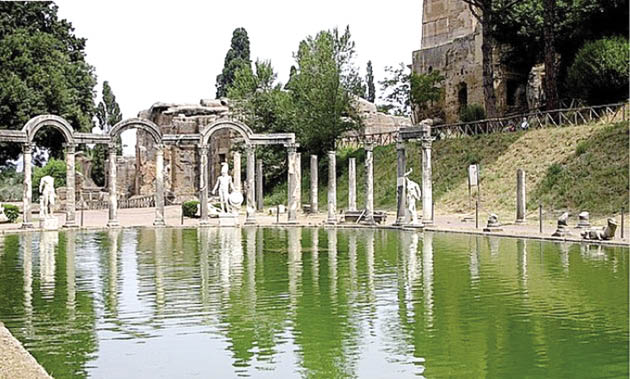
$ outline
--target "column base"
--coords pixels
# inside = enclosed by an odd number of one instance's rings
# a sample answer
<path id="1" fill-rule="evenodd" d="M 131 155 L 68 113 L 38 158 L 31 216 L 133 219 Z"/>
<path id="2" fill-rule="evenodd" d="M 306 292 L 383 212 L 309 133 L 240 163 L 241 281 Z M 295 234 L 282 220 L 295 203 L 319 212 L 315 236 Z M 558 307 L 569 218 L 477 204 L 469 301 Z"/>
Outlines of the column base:
<path id="1" fill-rule="evenodd" d="M 156 220 L 153 222 L 153 226 L 158 227 L 162 227 L 166 226 L 165 222 L 163 221 L 165 220 Z"/>
<path id="2" fill-rule="evenodd" d="M 524 224 L 525 221 L 522 219 L 516 219 L 515 222 L 515 224 Z"/>
<path id="3" fill-rule="evenodd" d="M 63 226 L 63 228 L 79 228 L 79 225 L 75 222 L 77 221 L 74 221 L 70 222 L 66 222 Z"/>
<path id="4" fill-rule="evenodd" d="M 33 223 L 29 222 L 23 222 L 20 228 L 21 229 L 32 229 L 34 228 Z"/>
<path id="5" fill-rule="evenodd" d="M 256 224 L 256 219 L 252 217 L 251 218 L 247 218 L 244 223 L 244 225 L 256 225 L 257 223 Z"/>
<path id="6" fill-rule="evenodd" d="M 328 218 L 325 223 L 325 224 L 330 225 L 335 225 L 337 224 L 337 220 L 335 219 Z"/>
<path id="7" fill-rule="evenodd" d="M 109 228 L 117 228 L 121 227 L 120 222 L 119 224 L 118 220 L 109 220 L 106 226 Z"/>
<path id="8" fill-rule="evenodd" d="M 204 220 L 202 219 L 199 224 L 199 226 L 206 227 L 206 226 L 210 226 L 210 223 L 208 219 Z"/>

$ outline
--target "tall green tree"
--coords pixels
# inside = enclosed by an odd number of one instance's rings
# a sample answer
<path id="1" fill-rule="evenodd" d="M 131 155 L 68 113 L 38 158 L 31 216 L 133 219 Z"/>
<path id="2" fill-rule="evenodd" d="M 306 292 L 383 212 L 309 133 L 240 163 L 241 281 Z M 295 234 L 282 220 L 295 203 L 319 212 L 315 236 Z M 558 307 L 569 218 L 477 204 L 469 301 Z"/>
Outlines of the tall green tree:
<path id="1" fill-rule="evenodd" d="M 409 70 L 402 61 L 397 67 L 391 66 L 385 66 L 386 77 L 378 83 L 381 85 L 381 94 L 379 98 L 382 102 L 378 107 L 381 111 L 399 116 L 410 116 L 410 79 Z"/>
<path id="2" fill-rule="evenodd" d="M 361 122 L 353 106 L 354 99 L 364 93 L 362 81 L 354 64 L 355 44 L 351 37 L 349 26 L 341 34 L 337 28 L 319 32 L 315 37 L 309 36 L 299 44 L 298 52 L 294 54 L 297 64 L 297 72 L 292 79 L 291 92 L 294 106 L 296 110 L 294 129 L 304 150 L 314 154 L 322 154 L 328 150 L 334 150 L 336 138 L 345 132 L 360 127 Z"/>
<path id="3" fill-rule="evenodd" d="M 94 114 L 94 88 L 96 81 L 93 68 L 85 61 L 85 39 L 76 37 L 71 23 L 58 17 L 58 8 L 53 2 L 0 2 L 0 128 L 20 130 L 29 119 L 40 114 L 57 114 L 68 120 L 77 131 L 90 131 Z M 47 128 L 38 133 L 37 140 L 38 145 L 48 148 L 52 156 L 61 158 L 63 154 L 62 148 L 63 136 L 59 133 Z M 0 166 L 9 159 L 15 159 L 20 153 L 20 147 L 14 143 L 0 148 Z"/>
<path id="4" fill-rule="evenodd" d="M 235 29 L 232 36 L 230 48 L 226 54 L 224 61 L 224 66 L 221 74 L 218 75 L 216 79 L 216 97 L 218 98 L 227 96 L 229 88 L 232 84 L 234 80 L 235 73 L 241 66 L 246 65 L 251 67 L 250 50 L 250 44 L 247 32 L 244 28 L 240 27 Z"/>
<path id="5" fill-rule="evenodd" d="M 555 35 L 556 15 L 556 0 L 543 0 L 543 6 L 544 10 L 543 15 L 544 56 L 545 76 L 544 84 L 546 101 L 546 110 L 559 109 L 559 104 L 557 78 L 556 61 Z"/>
<path id="6" fill-rule="evenodd" d="M 100 129 L 104 132 L 108 132 L 116 124 L 122 120 L 122 114 L 118 103 L 108 81 L 103 81 L 102 98 L 97 107 L 96 114 Z M 102 144 L 97 144 L 92 150 L 91 154 L 92 164 L 92 171 L 91 176 L 96 185 L 101 186 L 105 186 L 105 164 L 107 151 L 107 147 Z M 122 150 L 120 140 L 118 140 L 118 151 Z"/>
<path id="7" fill-rule="evenodd" d="M 373 103 L 375 102 L 376 94 L 375 88 L 373 71 L 372 62 L 368 60 L 366 69 L 367 71 L 366 77 L 367 95 L 367 100 Z"/>
<path id="8" fill-rule="evenodd" d="M 294 122 L 293 118 L 295 113 L 290 93 L 283 89 L 282 83 L 277 82 L 277 75 L 274 71 L 270 61 L 264 61 L 256 60 L 254 72 L 249 66 L 243 65 L 236 71 L 234 81 L 228 91 L 228 96 L 233 102 L 233 108 L 256 133 L 268 133 L 293 131 Z M 264 159 L 266 167 L 264 175 L 265 183 L 275 183 L 280 179 L 284 179 L 286 171 L 286 150 L 282 147 L 271 146 L 264 149 L 258 149 L 257 153 L 258 159 Z"/>

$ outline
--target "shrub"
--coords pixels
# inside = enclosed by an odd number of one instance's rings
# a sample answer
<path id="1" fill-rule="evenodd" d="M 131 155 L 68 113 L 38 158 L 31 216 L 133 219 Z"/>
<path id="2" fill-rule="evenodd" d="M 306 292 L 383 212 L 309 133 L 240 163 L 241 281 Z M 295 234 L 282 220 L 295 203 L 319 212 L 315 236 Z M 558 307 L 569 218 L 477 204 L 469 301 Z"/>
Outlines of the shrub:
<path id="1" fill-rule="evenodd" d="M 486 114 L 485 110 L 481 105 L 475 104 L 471 104 L 461 108 L 460 113 L 460 118 L 461 122 L 471 122 L 486 119 Z"/>
<path id="2" fill-rule="evenodd" d="M 579 50 L 567 73 L 567 87 L 573 96 L 585 100 L 591 104 L 603 104 L 626 100 L 628 96 L 629 75 L 628 66 L 630 62 L 629 55 L 630 44 L 626 38 L 619 36 L 588 42 Z"/>
<path id="3" fill-rule="evenodd" d="M 22 200 L 23 192 L 23 173 L 18 173 L 13 169 L 7 169 L 0 173 L 0 201 L 18 201 Z"/>
<path id="4" fill-rule="evenodd" d="M 7 217 L 9 221 L 9 222 L 14 223 L 17 219 L 20 213 L 19 209 L 17 206 L 10 204 L 3 204 L 2 206 L 4 210 L 4 212 Z"/>
<path id="5" fill-rule="evenodd" d="M 50 176 L 54 178 L 54 185 L 55 189 L 66 185 L 66 165 L 65 161 L 61 160 L 53 159 L 49 159 L 45 166 L 41 167 L 35 167 L 33 171 L 33 181 L 32 179 L 33 187 L 33 199 L 37 200 L 39 197 L 39 185 L 42 177 L 46 176 Z"/>
<path id="6" fill-rule="evenodd" d="M 198 204 L 199 206 L 200 202 L 196 200 L 191 200 L 182 203 L 182 210 L 183 214 L 185 217 L 194 218 L 199 217 L 196 215 L 198 208 Z"/>

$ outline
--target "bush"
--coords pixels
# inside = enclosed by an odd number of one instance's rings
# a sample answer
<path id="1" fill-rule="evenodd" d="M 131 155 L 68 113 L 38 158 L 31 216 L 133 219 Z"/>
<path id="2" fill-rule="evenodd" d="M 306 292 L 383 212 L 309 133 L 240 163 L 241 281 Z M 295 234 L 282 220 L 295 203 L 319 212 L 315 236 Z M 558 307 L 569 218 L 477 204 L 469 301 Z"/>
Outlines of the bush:
<path id="1" fill-rule="evenodd" d="M 200 202 L 196 200 L 191 200 L 182 203 L 182 210 L 183 214 L 185 217 L 194 218 L 199 217 L 196 215 L 198 208 L 198 204 L 199 206 Z"/>
<path id="2" fill-rule="evenodd" d="M 17 206 L 10 204 L 3 204 L 2 206 L 4 210 L 4 212 L 7 217 L 9 221 L 9 222 L 14 223 L 17 219 L 20 213 L 19 209 Z"/>
<path id="3" fill-rule="evenodd" d="M 32 181 L 33 185 L 32 189 L 33 191 L 33 199 L 35 200 L 39 199 L 39 185 L 42 177 L 46 176 L 50 176 L 54 178 L 54 185 L 55 189 L 65 186 L 66 182 L 66 165 L 65 161 L 61 160 L 54 159 L 50 159 L 44 167 L 35 167 L 33 171 L 33 177 Z"/>
<path id="4" fill-rule="evenodd" d="M 629 55 L 630 44 L 626 38 L 619 36 L 588 42 L 579 50 L 567 74 L 567 86 L 572 96 L 585 100 L 591 104 L 603 104 L 626 100 L 628 96 L 629 75 L 628 68 L 630 62 Z"/>
<path id="5" fill-rule="evenodd" d="M 0 201 L 18 201 L 22 200 L 23 194 L 23 173 L 18 173 L 13 169 L 7 169 L 0 173 Z"/>
<path id="6" fill-rule="evenodd" d="M 486 119 L 486 114 L 485 110 L 481 105 L 475 104 L 471 104 L 461 108 L 460 113 L 460 122 L 471 122 Z"/>

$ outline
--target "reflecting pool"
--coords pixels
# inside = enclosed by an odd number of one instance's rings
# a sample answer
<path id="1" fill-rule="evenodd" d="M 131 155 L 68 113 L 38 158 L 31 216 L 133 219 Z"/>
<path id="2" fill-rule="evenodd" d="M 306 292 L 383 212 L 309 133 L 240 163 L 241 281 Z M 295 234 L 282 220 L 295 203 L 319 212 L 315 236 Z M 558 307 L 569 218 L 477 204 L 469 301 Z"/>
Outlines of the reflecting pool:
<path id="1" fill-rule="evenodd" d="M 629 335 L 628 249 L 477 236 L 383 230 L 348 230 L 293 228 L 130 229 L 93 232 L 64 231 L 0 236 L 0 319 L 55 378 L 85 377 L 108 378 L 252 377 L 257 378 L 322 377 L 398 378 L 417 377 L 628 377 Z"/>

